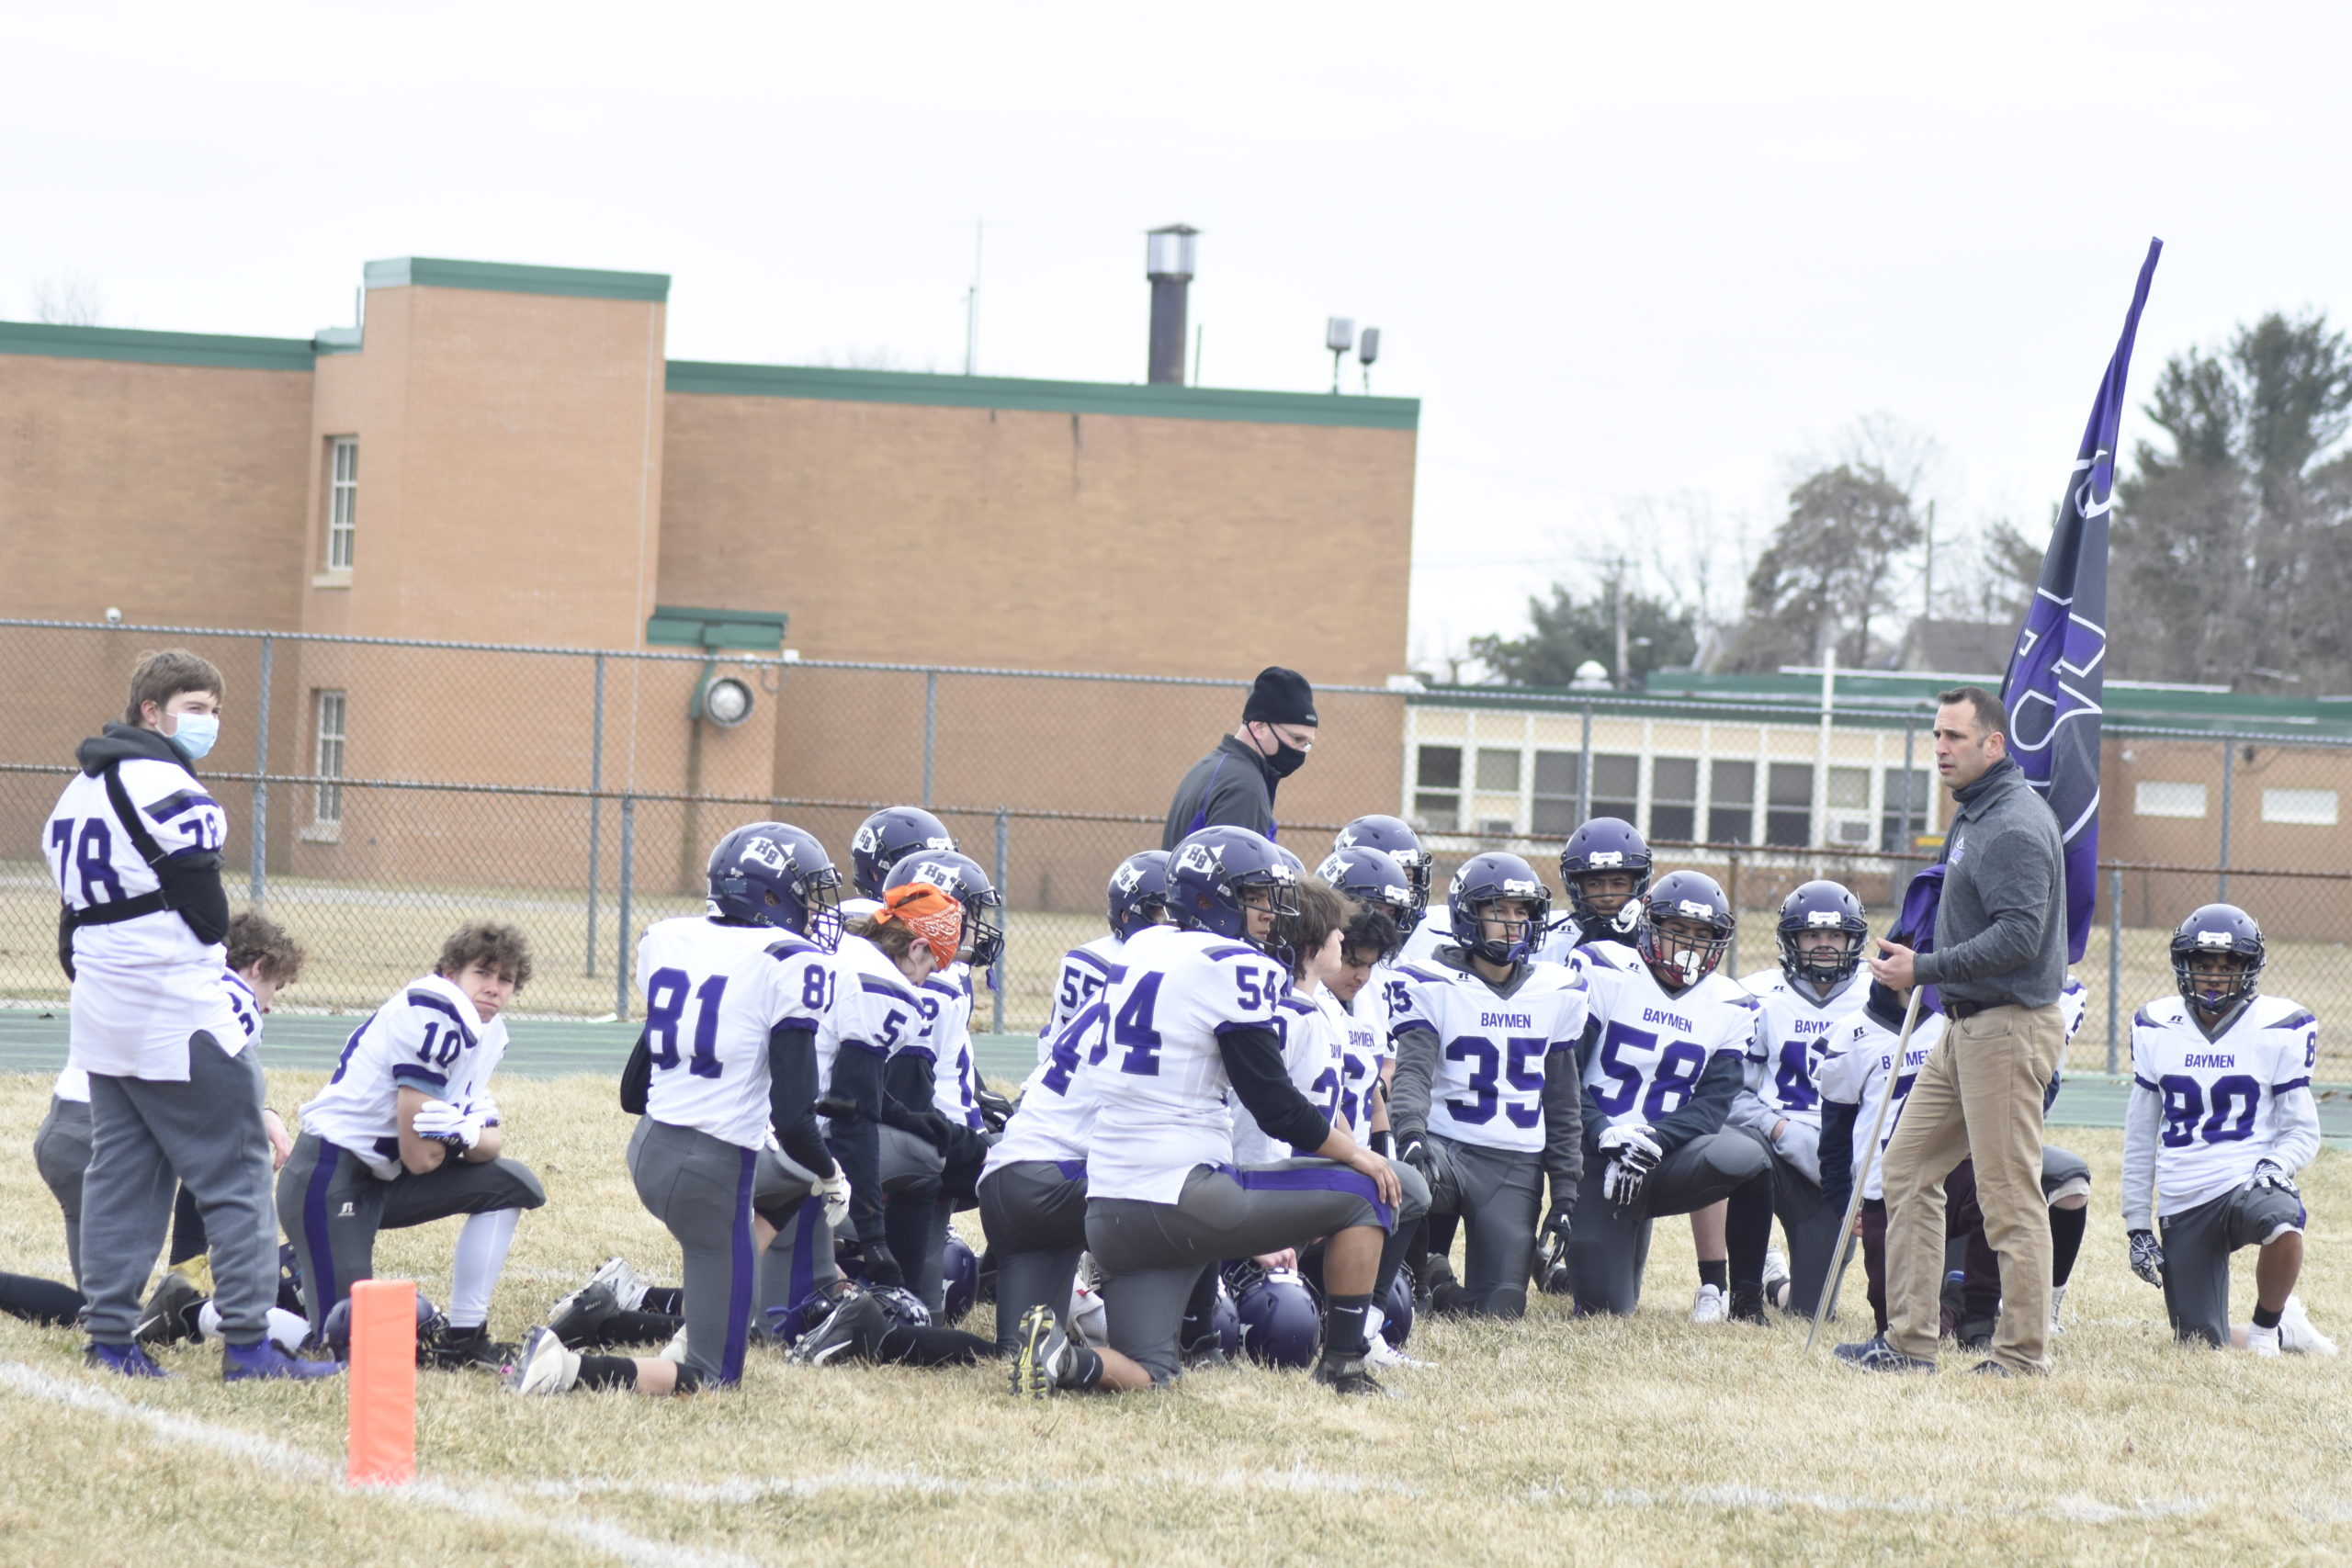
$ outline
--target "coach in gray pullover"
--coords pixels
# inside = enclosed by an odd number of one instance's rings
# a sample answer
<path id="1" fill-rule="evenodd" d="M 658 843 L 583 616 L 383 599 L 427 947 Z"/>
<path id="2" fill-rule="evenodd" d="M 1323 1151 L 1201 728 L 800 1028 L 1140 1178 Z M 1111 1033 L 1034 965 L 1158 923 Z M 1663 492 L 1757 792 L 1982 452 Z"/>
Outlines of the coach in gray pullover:
<path id="1" fill-rule="evenodd" d="M 2059 999 L 2066 958 L 2062 840 L 2057 820 L 2007 752 L 2007 717 L 1996 697 L 1979 687 L 1940 693 L 1933 742 L 1939 771 L 1955 798 L 1932 951 L 1921 954 L 1885 938 L 1871 965 L 1874 977 L 1900 993 L 1916 984 L 1935 986 L 1949 1025 L 1920 1067 L 1882 1163 L 1886 1208 L 1888 1329 L 1874 1341 L 1838 1348 L 1841 1360 L 1873 1371 L 1932 1371 L 1939 1337 L 1946 1178 L 1962 1159 L 1972 1159 L 1987 1241 L 1999 1257 L 2002 1306 L 1989 1357 L 1975 1371 L 2009 1376 L 2047 1372 L 2052 1309 L 2052 1246 L 2041 1178 L 2043 1094 L 2064 1043 Z"/>

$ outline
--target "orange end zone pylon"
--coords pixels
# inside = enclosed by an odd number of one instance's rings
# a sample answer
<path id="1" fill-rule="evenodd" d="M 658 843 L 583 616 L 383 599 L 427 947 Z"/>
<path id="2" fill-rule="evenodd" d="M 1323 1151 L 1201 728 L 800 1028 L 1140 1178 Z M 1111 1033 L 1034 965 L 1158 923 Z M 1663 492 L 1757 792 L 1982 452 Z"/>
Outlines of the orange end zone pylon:
<path id="1" fill-rule="evenodd" d="M 415 1286 L 413 1281 L 371 1280 L 356 1282 L 350 1293 L 351 1358 L 345 1381 L 349 1397 L 347 1482 L 353 1484 L 402 1484 L 415 1478 Z"/>

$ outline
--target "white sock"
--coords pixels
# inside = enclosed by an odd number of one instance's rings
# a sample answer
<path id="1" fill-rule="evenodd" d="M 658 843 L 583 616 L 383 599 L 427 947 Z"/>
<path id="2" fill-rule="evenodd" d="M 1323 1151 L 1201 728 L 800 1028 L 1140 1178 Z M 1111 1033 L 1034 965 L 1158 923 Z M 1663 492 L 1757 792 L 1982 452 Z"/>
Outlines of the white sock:
<path id="1" fill-rule="evenodd" d="M 267 1310 L 268 1337 L 288 1355 L 298 1352 L 309 1336 L 309 1324 L 305 1317 L 274 1306 Z"/>
<path id="2" fill-rule="evenodd" d="M 197 1337 L 199 1341 L 218 1337 L 221 1334 L 222 1317 L 213 1301 L 208 1298 L 199 1305 L 197 1321 Z"/>
<path id="3" fill-rule="evenodd" d="M 520 1210 L 509 1209 L 472 1214 L 465 1222 L 457 1244 L 453 1267 L 452 1297 L 447 1319 L 453 1329 L 476 1329 L 485 1325 L 491 1295 L 501 1273 L 519 1220 Z"/>

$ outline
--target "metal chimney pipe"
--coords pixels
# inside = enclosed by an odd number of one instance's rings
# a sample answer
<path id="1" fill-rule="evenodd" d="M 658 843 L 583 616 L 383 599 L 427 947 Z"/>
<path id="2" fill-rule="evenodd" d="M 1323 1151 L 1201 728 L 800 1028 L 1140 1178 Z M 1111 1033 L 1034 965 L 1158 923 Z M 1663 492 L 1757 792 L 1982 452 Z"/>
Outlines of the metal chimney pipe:
<path id="1" fill-rule="evenodd" d="M 1196 229 L 1178 223 L 1148 232 L 1147 274 L 1152 291 L 1148 381 L 1154 384 L 1183 384 L 1189 283 L 1194 274 Z"/>

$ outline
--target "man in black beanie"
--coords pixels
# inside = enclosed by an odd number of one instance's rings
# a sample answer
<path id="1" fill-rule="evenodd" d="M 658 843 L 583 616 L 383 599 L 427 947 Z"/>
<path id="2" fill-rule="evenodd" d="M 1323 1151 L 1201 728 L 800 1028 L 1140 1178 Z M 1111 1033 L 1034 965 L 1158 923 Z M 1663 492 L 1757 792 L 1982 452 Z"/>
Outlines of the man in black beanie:
<path id="1" fill-rule="evenodd" d="M 1273 839 L 1277 833 L 1272 800 L 1280 780 L 1298 769 L 1312 748 L 1318 722 L 1311 685 L 1297 671 L 1281 667 L 1268 667 L 1257 676 L 1245 705 L 1241 726 L 1187 772 L 1173 796 L 1163 832 L 1163 849 L 1171 850 L 1189 834 L 1214 824 L 1245 827 Z"/>

